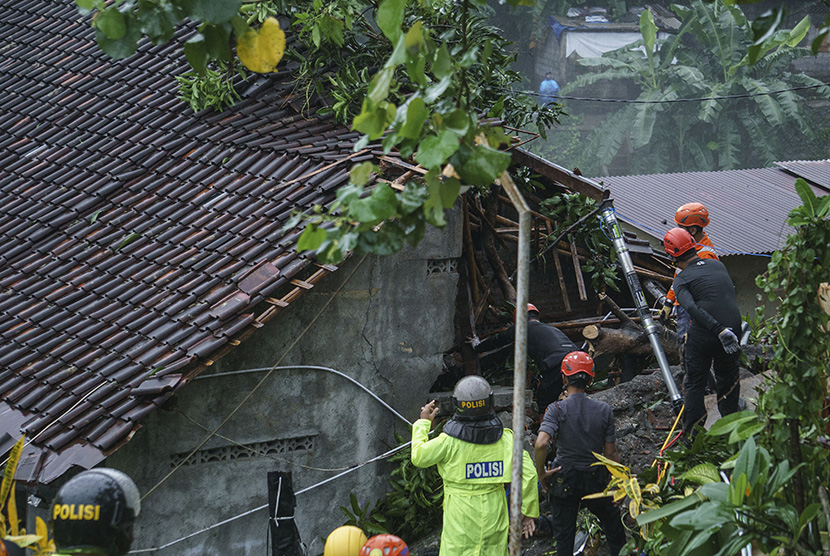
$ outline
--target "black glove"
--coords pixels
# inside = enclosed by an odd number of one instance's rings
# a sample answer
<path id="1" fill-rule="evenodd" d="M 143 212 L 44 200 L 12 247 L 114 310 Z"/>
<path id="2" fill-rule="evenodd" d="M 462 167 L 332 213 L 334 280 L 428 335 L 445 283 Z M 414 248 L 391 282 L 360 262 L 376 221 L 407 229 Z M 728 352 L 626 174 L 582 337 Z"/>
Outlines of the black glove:
<path id="1" fill-rule="evenodd" d="M 726 353 L 731 354 L 737 353 L 740 349 L 738 338 L 729 328 L 725 328 L 719 333 L 718 337 Z"/>

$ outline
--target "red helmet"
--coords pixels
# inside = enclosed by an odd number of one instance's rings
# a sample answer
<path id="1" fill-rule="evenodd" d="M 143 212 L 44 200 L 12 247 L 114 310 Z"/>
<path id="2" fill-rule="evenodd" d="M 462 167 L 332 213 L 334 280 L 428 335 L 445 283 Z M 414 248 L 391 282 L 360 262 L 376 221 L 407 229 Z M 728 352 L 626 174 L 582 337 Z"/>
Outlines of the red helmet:
<path id="1" fill-rule="evenodd" d="M 539 312 L 538 308 L 533 304 L 529 303 L 527 305 L 527 311 L 528 313 L 533 312 L 539 313 Z M 516 321 L 516 311 L 514 308 L 514 324 Z"/>
<path id="2" fill-rule="evenodd" d="M 695 249 L 695 240 L 688 231 L 682 228 L 671 228 L 665 235 L 663 240 L 665 252 L 672 257 L 678 257 L 691 249 Z"/>
<path id="3" fill-rule="evenodd" d="M 587 373 L 591 378 L 595 378 L 594 363 L 592 359 L 587 353 L 580 351 L 575 351 L 566 355 L 563 359 L 561 367 L 562 373 L 567 376 L 571 376 L 580 373 Z"/>
<path id="4" fill-rule="evenodd" d="M 402 539 L 394 535 L 388 534 L 381 534 L 369 538 L 360 551 L 360 556 L 405 556 L 409 555 L 409 549 Z"/>
<path id="5" fill-rule="evenodd" d="M 686 227 L 693 226 L 706 227 L 709 223 L 710 219 L 708 211 L 705 206 L 697 202 L 693 202 L 682 205 L 677 211 L 675 215 L 675 221 L 678 225 Z"/>

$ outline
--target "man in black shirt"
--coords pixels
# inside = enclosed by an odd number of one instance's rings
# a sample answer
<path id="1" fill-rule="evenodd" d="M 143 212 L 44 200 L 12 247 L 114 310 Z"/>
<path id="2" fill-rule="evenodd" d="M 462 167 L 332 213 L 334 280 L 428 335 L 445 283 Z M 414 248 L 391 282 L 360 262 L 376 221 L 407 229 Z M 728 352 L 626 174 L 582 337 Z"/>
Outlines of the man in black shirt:
<path id="1" fill-rule="evenodd" d="M 560 367 L 564 356 L 578 349 L 573 342 L 569 340 L 567 336 L 556 328 L 538 321 L 539 312 L 535 305 L 528 303 L 527 308 L 528 319 L 527 334 L 527 355 L 534 363 L 540 374 L 539 381 L 536 388 L 537 405 L 541 411 L 554 401 L 558 399 L 563 387 Z M 472 346 L 477 353 L 482 353 L 502 348 L 514 344 L 515 334 L 515 325 L 512 325 L 500 333 L 482 341 L 473 336 Z"/>
<path id="2" fill-rule="evenodd" d="M 593 360 L 587 353 L 576 351 L 566 355 L 561 366 L 561 371 L 565 376 L 568 398 L 549 404 L 539 431 L 534 452 L 537 471 L 545 489 L 550 481 L 551 512 L 550 523 L 556 540 L 557 556 L 572 556 L 573 552 L 578 510 L 582 505 L 596 515 L 606 536 L 610 555 L 617 556 L 625 543 L 625 533 L 619 510 L 610 497 L 583 500 L 584 496 L 604 491 L 610 476 L 603 466 L 593 466 L 597 461 L 594 453 L 602 454 L 609 459 L 619 462 L 613 412 L 607 403 L 588 398 L 585 392 L 594 377 Z M 556 455 L 552 470 L 546 471 L 544 466 L 547 459 L 548 443 L 555 443 Z"/>
<path id="3" fill-rule="evenodd" d="M 692 322 L 687 336 L 685 354 L 686 374 L 684 400 L 684 431 L 693 436 L 693 428 L 706 418 L 704 399 L 708 371 L 713 362 L 717 387 L 718 410 L 722 416 L 738 411 L 740 393 L 739 372 L 739 357 L 740 347 L 737 335 L 741 327 L 741 316 L 737 303 L 734 285 L 724 265 L 718 260 L 698 258 L 694 246 L 694 239 L 685 229 L 673 228 L 664 236 L 664 246 L 667 254 L 674 258 L 677 266 L 682 270 L 674 279 L 673 287 L 680 305 L 690 313 Z"/>

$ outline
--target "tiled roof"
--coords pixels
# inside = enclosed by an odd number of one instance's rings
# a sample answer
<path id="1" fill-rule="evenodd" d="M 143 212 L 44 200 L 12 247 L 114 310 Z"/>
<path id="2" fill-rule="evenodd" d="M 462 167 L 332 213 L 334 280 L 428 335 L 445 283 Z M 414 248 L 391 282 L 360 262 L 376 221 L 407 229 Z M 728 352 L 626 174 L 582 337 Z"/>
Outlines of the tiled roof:
<path id="1" fill-rule="evenodd" d="M 706 206 L 712 218 L 707 230 L 720 256 L 742 253 L 769 253 L 781 247 L 792 229 L 786 223 L 789 211 L 802 204 L 793 186 L 797 177 L 803 177 L 809 181 L 817 195 L 824 195 L 830 192 L 830 161 L 778 163 L 779 168 L 768 168 L 725 171 L 602 177 L 594 179 L 610 189 L 618 215 L 625 221 L 659 240 L 674 224 L 673 219 L 676 209 L 684 203 L 698 201 Z"/>
<path id="2" fill-rule="evenodd" d="M 347 181 L 350 162 L 371 157 L 368 152 L 348 159 L 358 135 L 314 113 L 320 102 L 296 92 L 290 76 L 296 65 L 284 61 L 276 75 L 250 78 L 240 103 L 222 113 L 210 111 L 194 115 L 177 97 L 175 77 L 188 69 L 179 44 L 156 46 L 144 42 L 135 56 L 116 63 L 99 50 L 88 22 L 81 19 L 72 0 L 0 0 L 0 351 L 0 454 L 25 432 L 28 443 L 18 474 L 19 480 L 49 483 L 74 464 L 90 467 L 128 440 L 142 419 L 188 382 L 192 375 L 311 286 L 334 267 L 320 267 L 294 249 L 298 231 L 281 231 L 291 212 L 330 202 L 336 189 Z"/>

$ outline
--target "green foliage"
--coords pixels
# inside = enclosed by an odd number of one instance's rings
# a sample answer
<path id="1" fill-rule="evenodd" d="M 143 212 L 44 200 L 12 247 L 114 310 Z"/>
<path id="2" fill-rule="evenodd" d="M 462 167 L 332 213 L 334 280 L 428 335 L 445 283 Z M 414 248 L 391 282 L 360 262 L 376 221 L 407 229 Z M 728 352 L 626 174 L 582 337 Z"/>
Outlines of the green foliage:
<path id="1" fill-rule="evenodd" d="M 601 228 L 599 218 L 590 218 L 568 236 L 570 242 L 585 250 L 589 257 L 582 265 L 582 269 L 590 275 L 592 288 L 598 292 L 604 291 L 607 286 L 618 292 L 619 289 L 617 282 L 619 278 L 617 262 L 612 249 Z M 561 193 L 543 201 L 540 205 L 541 212 L 557 223 L 556 227 L 548 237 L 552 239 L 558 237 L 560 233 L 583 217 L 596 209 L 596 201 L 578 193 Z"/>
<path id="2" fill-rule="evenodd" d="M 770 416 L 772 426 L 768 432 L 768 443 L 778 456 L 803 461 L 806 467 L 803 473 L 805 497 L 815 492 L 820 477 L 827 477 L 830 472 L 826 451 L 815 442 L 828 422 L 821 415 L 822 405 L 828 394 L 830 344 L 827 340 L 828 315 L 819 303 L 818 294 L 821 285 L 830 281 L 830 195 L 818 198 L 804 180 L 798 179 L 795 187 L 804 205 L 790 211 L 788 223 L 797 230 L 788 237 L 784 248 L 774 253 L 765 274 L 757 278 L 756 283 L 769 298 L 779 302 L 777 318 L 768 320 L 761 334 L 767 337 L 774 350 L 770 368 L 776 373 L 771 386 L 759 401 L 764 412 Z M 789 454 L 794 425 L 797 431 L 800 454 Z"/>
<path id="3" fill-rule="evenodd" d="M 739 553 L 749 542 L 754 542 L 767 554 L 811 553 L 817 548 L 804 534 L 807 525 L 818 516 L 819 504 L 813 504 L 799 514 L 782 493 L 794 474 L 787 460 L 776 462 L 768 451 L 756 443 L 754 434 L 744 439 L 736 457 L 721 468 L 732 468 L 729 483 L 716 480 L 714 465 L 698 466 L 685 474 L 696 472 L 698 481 L 703 484 L 689 495 L 638 517 L 636 522 L 643 528 L 651 525 L 655 528 L 651 538 L 640 538 L 641 548 L 647 548 L 650 554 L 720 554 L 727 556 Z M 723 426 L 721 433 L 732 432 L 737 429 L 734 421 L 731 426 Z M 706 435 L 719 435 L 710 430 Z"/>
<path id="4" fill-rule="evenodd" d="M 354 494 L 350 495 L 350 508 L 340 507 L 347 519 L 344 525 L 355 525 L 369 534 L 393 533 L 411 543 L 440 526 L 442 517 L 443 483 L 436 467 L 420 468 L 411 464 L 411 449 L 407 447 L 391 456 L 389 461 L 396 465 L 389 477 L 389 485 L 391 489 L 385 498 L 377 502 L 373 510 L 369 512 L 369 504 L 362 508 Z M 395 435 L 399 446 L 404 442 L 400 435 Z M 432 434 L 439 434 L 443 425 L 439 425 Z"/>
<path id="5" fill-rule="evenodd" d="M 625 140 L 629 138 L 633 151 L 632 172 L 651 173 L 699 170 L 722 170 L 771 164 L 794 146 L 812 142 L 815 134 L 810 124 L 804 95 L 813 94 L 830 100 L 830 87 L 819 87 L 803 95 L 795 91 L 777 92 L 799 85 L 819 86 L 821 81 L 788 71 L 789 63 L 810 53 L 797 46 L 809 29 L 809 19 L 805 18 L 792 30 L 776 29 L 756 40 L 753 27 L 738 7 L 724 4 L 722 0 L 709 3 L 693 0 L 689 7 L 676 5 L 674 9 L 682 21 L 680 32 L 665 39 L 656 39 L 656 27 L 648 11 L 643 12 L 640 23 L 643 40 L 598 58 L 586 58 L 579 61 L 581 65 L 598 70 L 580 76 L 563 88 L 563 94 L 606 80 L 635 82 L 640 89 L 637 101 L 658 101 L 750 94 L 750 98 L 693 102 L 625 105 L 588 136 L 583 158 L 577 163 L 585 172 L 598 173 L 613 160 Z"/>
<path id="6" fill-rule="evenodd" d="M 169 0 L 162 2 L 150 0 L 116 0 L 110 3 L 103 0 L 75 0 L 80 12 L 84 15 L 92 15 L 92 24 L 95 29 L 97 43 L 107 54 L 116 59 L 128 57 L 136 52 L 138 42 L 144 35 L 155 44 L 164 44 L 173 38 L 175 27 L 185 19 L 200 21 L 197 35 L 192 39 L 190 50 L 197 48 L 208 54 L 207 61 L 230 61 L 230 50 L 227 45 L 230 38 L 240 35 L 248 29 L 248 24 L 239 12 L 241 4 L 240 0 Z M 203 65 L 199 59 L 193 67 L 197 71 L 204 70 Z M 191 61 L 192 54 L 187 59 Z"/>
<path id="7" fill-rule="evenodd" d="M 364 134 L 356 149 L 380 139 L 384 153 L 397 149 L 404 159 L 411 157 L 428 171 L 422 178 L 411 180 L 398 192 L 365 171 L 358 172 L 362 179 L 340 190 L 333 205 L 306 217 L 306 227 L 301 240 L 301 249 L 313 250 L 323 262 L 339 262 L 348 252 L 386 254 L 396 252 L 407 242 L 414 245 L 422 238 L 427 223 L 440 228 L 446 224 L 444 213 L 469 186 L 484 191 L 507 170 L 511 157 L 500 149 L 510 142 L 503 128 L 481 122 L 480 116 L 499 117 L 515 125 L 525 125 L 532 116 L 541 131 L 554 122 L 558 108 L 537 110 L 533 99 L 504 92 L 519 77 L 507 69 L 513 60 L 499 31 L 487 25 L 475 2 L 456 3 L 446 0 L 418 3 L 390 0 L 381 1 L 374 15 L 383 36 L 367 29 L 357 33 L 359 18 L 345 20 L 345 15 L 357 2 L 341 0 L 319 5 L 318 12 L 301 15 L 307 27 L 337 9 L 344 18 L 344 34 L 319 32 L 319 49 L 332 44 L 355 50 L 338 73 L 328 74 L 335 102 L 331 110 L 340 117 L 354 113 L 352 128 Z M 331 60 L 314 62 L 315 53 L 307 58 L 306 75 L 328 68 Z M 354 84 L 366 81 L 366 67 L 376 68 L 363 96 Z M 368 53 L 386 53 L 382 61 L 367 59 Z M 296 226 L 304 217 L 290 221 L 288 227 Z M 312 31 L 312 48 L 318 48 Z M 361 101 L 355 113 L 354 100 Z"/>
<path id="8" fill-rule="evenodd" d="M 390 533 L 383 524 L 384 520 L 383 516 L 379 515 L 375 515 L 370 511 L 368 502 L 365 507 L 361 507 L 356 496 L 352 492 L 350 495 L 350 507 L 340 506 L 340 510 L 347 519 L 342 525 L 351 525 L 359 528 L 369 536 L 380 534 Z"/>
<path id="9" fill-rule="evenodd" d="M 364 134 L 357 150 L 380 138 L 385 154 L 396 148 L 405 159 L 412 157 L 430 171 L 424 177 L 406 183 L 398 192 L 374 179 L 342 189 L 332 207 L 319 207 L 307 218 L 306 229 L 299 241 L 300 249 L 314 250 L 322 261 L 337 262 L 349 252 L 388 254 L 421 240 L 427 223 L 441 228 L 446 222 L 444 213 L 468 186 L 486 189 L 507 170 L 511 155 L 500 150 L 511 141 L 502 128 L 482 123 L 482 117 L 499 119 L 515 127 L 533 125 L 542 133 L 557 121 L 558 106 L 537 109 L 535 99 L 510 89 L 522 79 L 509 68 L 514 59 L 500 30 L 488 25 L 482 11 L 487 6 L 485 0 L 382 0 L 276 0 L 257 2 L 210 0 L 114 0 L 77 0 L 80 12 L 91 15 L 100 47 L 116 59 L 132 55 L 142 35 L 157 44 L 171 40 L 176 25 L 189 19 L 199 22 L 197 30 L 182 47 L 193 72 L 179 77 L 180 95 L 194 110 L 229 107 L 238 97 L 234 87 L 241 60 L 254 71 L 264 72 L 274 68 L 267 28 L 279 29 L 276 21 L 268 18 L 279 12 L 290 18 L 288 33 L 295 37 L 295 47 L 285 54 L 299 64 L 295 86 L 309 98 L 315 94 L 334 100 L 326 110 Z M 257 32 L 248 26 L 265 21 Z M 510 5 L 533 3 L 515 0 Z M 295 226 L 303 219 L 293 219 L 290 225 Z"/>
<path id="10" fill-rule="evenodd" d="M 579 115 L 572 115 L 563 113 L 560 117 L 561 124 L 548 131 L 545 138 L 535 140 L 525 145 L 528 150 L 548 160 L 554 161 L 558 164 L 567 168 L 574 168 L 581 158 L 584 148 L 582 140 L 582 134 L 578 128 L 584 123 L 584 118 Z"/>
<path id="11" fill-rule="evenodd" d="M 194 112 L 212 108 L 220 111 L 233 105 L 240 97 L 235 88 L 234 81 L 235 75 L 243 80 L 247 79 L 247 73 L 237 64 L 231 69 L 227 63 L 220 62 L 215 64 L 216 69 L 208 68 L 201 74 L 191 71 L 175 77 L 179 84 L 179 98 L 191 106 Z"/>
<path id="12" fill-rule="evenodd" d="M 391 473 L 389 482 L 391 490 L 384 499 L 378 503 L 372 517 L 382 521 L 389 531 L 411 542 L 434 530 L 440 525 L 442 517 L 443 483 L 436 467 L 418 468 L 411 463 L 411 448 L 406 448 L 391 457 L 389 461 L 398 465 Z M 438 426 L 433 434 L 439 434 L 442 427 Z M 397 437 L 398 442 L 402 444 L 402 439 Z"/>

